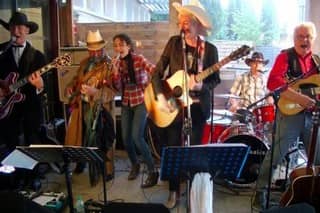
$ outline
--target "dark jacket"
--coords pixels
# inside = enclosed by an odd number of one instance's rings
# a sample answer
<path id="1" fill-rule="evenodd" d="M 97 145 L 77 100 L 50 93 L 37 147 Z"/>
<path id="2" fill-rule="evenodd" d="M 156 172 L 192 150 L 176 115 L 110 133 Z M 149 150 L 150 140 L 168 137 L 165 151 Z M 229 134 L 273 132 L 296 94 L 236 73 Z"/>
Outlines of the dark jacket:
<path id="1" fill-rule="evenodd" d="M 30 139 L 25 143 L 36 143 L 37 135 L 40 129 L 40 126 L 42 114 L 41 102 L 40 97 L 37 93 L 35 87 L 29 83 L 20 88 L 20 92 L 25 95 L 25 100 L 21 102 L 14 104 L 12 111 L 8 116 L 0 120 L 0 127 L 1 131 L 0 136 L 0 144 L 5 143 L 11 146 L 15 146 L 18 141 L 17 137 L 23 133 Z M 0 79 L 6 79 L 9 73 L 14 72 L 19 74 L 18 80 L 27 76 L 45 65 L 46 63 L 44 55 L 39 51 L 32 47 L 30 43 L 27 42 L 19 63 L 19 67 L 16 65 L 12 51 L 12 47 L 9 48 L 0 55 Z M 0 50 L 2 50 L 8 46 L 8 42 L 0 44 Z"/>
<path id="2" fill-rule="evenodd" d="M 176 72 L 183 69 L 183 58 L 182 41 L 180 36 L 172 36 L 169 40 L 156 66 L 154 74 L 152 78 L 152 83 L 156 94 L 162 91 L 161 80 L 164 77 L 167 66 L 169 69 L 167 78 L 169 78 Z M 221 82 L 218 71 L 217 71 L 205 79 L 204 78 L 202 90 L 200 92 L 200 103 L 203 114 L 205 118 L 208 118 L 210 114 L 210 90 L 217 86 Z M 216 46 L 206 41 L 205 44 L 205 51 L 203 59 L 203 70 L 213 65 L 218 62 L 218 52 Z"/>

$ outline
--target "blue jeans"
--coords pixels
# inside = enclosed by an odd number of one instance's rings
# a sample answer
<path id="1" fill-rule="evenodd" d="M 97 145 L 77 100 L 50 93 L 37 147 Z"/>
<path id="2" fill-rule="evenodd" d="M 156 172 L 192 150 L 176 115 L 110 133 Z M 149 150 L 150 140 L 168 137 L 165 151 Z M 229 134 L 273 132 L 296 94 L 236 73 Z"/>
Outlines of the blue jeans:
<path id="1" fill-rule="evenodd" d="M 147 119 L 147 114 L 146 109 L 144 103 L 133 107 L 123 106 L 122 107 L 121 121 L 122 139 L 130 160 L 133 165 L 138 163 L 136 148 L 138 148 L 143 158 L 144 163 L 146 163 L 149 172 L 154 171 L 154 162 L 149 148 L 145 140 L 144 134 L 145 132 L 145 127 Z"/>
<path id="2" fill-rule="evenodd" d="M 308 150 L 311 137 L 312 124 L 311 113 L 300 113 L 295 115 L 287 116 L 278 111 L 276 118 L 276 129 L 275 140 L 272 145 L 274 148 L 274 152 L 272 166 L 272 171 L 274 171 L 279 163 L 285 156 L 288 152 L 290 147 L 297 142 L 299 136 L 302 134 L 304 138 L 301 138 L 303 141 L 305 149 Z M 266 187 L 268 183 L 269 179 L 269 171 L 271 160 L 271 148 L 267 153 L 262 164 L 260 168 L 260 172 L 257 181 L 257 188 L 262 189 Z M 319 134 L 317 140 L 317 146 L 315 156 L 315 164 L 319 166 L 320 160 L 320 155 Z"/>

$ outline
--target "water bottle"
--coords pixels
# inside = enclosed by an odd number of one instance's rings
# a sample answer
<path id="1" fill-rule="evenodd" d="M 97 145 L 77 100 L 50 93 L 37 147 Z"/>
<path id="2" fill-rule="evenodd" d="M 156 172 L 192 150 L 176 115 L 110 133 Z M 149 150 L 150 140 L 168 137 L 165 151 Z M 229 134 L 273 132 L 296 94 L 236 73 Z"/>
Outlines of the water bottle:
<path id="1" fill-rule="evenodd" d="M 75 206 L 76 213 L 85 213 L 84 201 L 83 200 L 81 195 L 80 194 L 77 198 L 77 200 Z"/>

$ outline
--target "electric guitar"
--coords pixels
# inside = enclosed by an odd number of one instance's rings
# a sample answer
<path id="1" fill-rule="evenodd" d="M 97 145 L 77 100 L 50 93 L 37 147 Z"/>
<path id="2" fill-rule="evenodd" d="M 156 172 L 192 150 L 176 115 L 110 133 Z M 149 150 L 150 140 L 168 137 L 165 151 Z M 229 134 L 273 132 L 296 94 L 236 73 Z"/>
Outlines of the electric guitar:
<path id="1" fill-rule="evenodd" d="M 19 79 L 19 74 L 15 72 L 11 72 L 6 78 L 5 80 L 0 80 L 0 87 L 5 94 L 5 96 L 0 99 L 0 120 L 4 118 L 10 114 L 14 106 L 14 104 L 25 100 L 25 95 L 19 92 L 19 88 L 20 88 L 29 82 L 28 78 L 31 74 L 17 81 L 18 77 Z M 64 55 L 59 57 L 58 57 L 52 62 L 37 70 L 32 73 L 37 72 L 39 71 L 40 75 L 41 75 L 47 72 L 51 69 L 54 68 L 58 68 L 58 67 L 71 65 L 71 56 L 67 54 Z"/>
<path id="2" fill-rule="evenodd" d="M 313 112 L 313 124 L 311 140 L 308 149 L 308 159 L 307 166 L 305 167 L 298 168 L 292 171 L 290 175 L 290 179 L 291 183 L 290 187 L 282 194 L 280 201 L 280 206 L 287 206 L 293 204 L 305 202 L 315 207 L 316 212 L 320 212 L 320 178 L 319 174 L 320 170 L 319 166 L 314 166 L 314 162 L 316 150 L 319 125 L 319 118 L 320 114 L 317 108 L 317 110 Z"/>
<path id="3" fill-rule="evenodd" d="M 309 96 L 309 97 L 316 98 L 316 96 L 320 94 L 320 75 L 319 74 L 315 75 L 312 75 L 307 78 L 299 80 L 289 87 L 291 88 L 298 92 L 302 93 Z M 279 98 L 278 105 L 279 109 L 283 114 L 288 115 L 294 115 L 304 110 L 305 108 L 298 104 L 292 101 L 285 98 L 280 95 L 280 100 Z"/>
<path id="4" fill-rule="evenodd" d="M 174 111 L 170 113 L 165 112 L 160 110 L 158 101 L 156 99 L 151 83 L 147 86 L 144 92 L 144 99 L 149 118 L 159 127 L 165 127 L 169 125 L 175 118 L 178 114 L 181 107 L 186 105 L 184 103 L 192 103 L 192 98 L 189 96 L 187 96 L 187 92 L 182 83 L 182 79 L 184 79 L 184 70 L 179 70 L 172 75 L 169 79 L 163 81 L 164 90 L 163 92 L 167 99 L 170 105 L 175 107 Z M 215 72 L 216 72 L 224 65 L 233 60 L 236 60 L 240 58 L 249 54 L 251 49 L 249 46 L 243 45 L 228 56 L 223 59 L 217 63 L 204 70 L 196 75 L 195 74 L 195 79 L 198 83 L 203 80 Z"/>

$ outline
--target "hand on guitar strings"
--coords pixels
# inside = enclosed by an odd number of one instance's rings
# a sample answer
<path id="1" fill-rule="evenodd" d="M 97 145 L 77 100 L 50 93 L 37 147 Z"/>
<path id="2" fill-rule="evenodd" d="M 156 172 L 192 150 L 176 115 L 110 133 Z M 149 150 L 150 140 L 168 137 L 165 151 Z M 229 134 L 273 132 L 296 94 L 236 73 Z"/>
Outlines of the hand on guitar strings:
<path id="1" fill-rule="evenodd" d="M 81 90 L 80 92 L 85 95 L 90 96 L 94 96 L 98 91 L 99 90 L 94 87 L 90 86 L 86 84 L 82 84 L 81 86 Z"/>
<path id="2" fill-rule="evenodd" d="M 165 96 L 161 93 L 157 95 L 158 107 L 159 110 L 166 113 L 171 113 L 175 111 L 176 110 L 176 106 L 174 101 L 167 100 Z"/>
<path id="3" fill-rule="evenodd" d="M 195 78 L 195 75 L 190 75 L 189 82 L 188 81 L 189 85 L 189 89 L 192 90 L 198 91 L 201 90 L 203 84 L 201 80 L 201 82 L 197 82 Z"/>
<path id="4" fill-rule="evenodd" d="M 28 81 L 34 86 L 38 89 L 42 89 L 44 87 L 44 83 L 39 71 L 33 73 L 28 77 Z"/>

